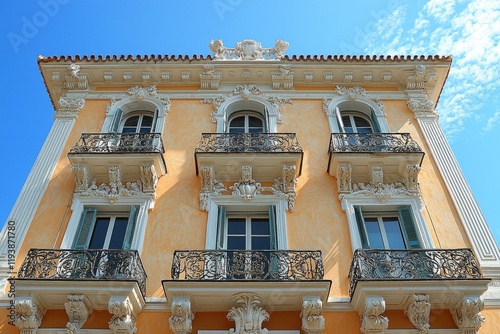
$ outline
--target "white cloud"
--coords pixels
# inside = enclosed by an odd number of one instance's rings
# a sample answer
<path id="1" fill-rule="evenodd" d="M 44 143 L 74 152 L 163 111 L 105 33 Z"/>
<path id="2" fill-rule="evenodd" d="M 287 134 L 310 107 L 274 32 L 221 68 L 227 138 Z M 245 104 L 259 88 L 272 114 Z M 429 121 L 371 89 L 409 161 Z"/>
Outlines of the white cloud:
<path id="1" fill-rule="evenodd" d="M 484 122 L 489 130 L 496 125 L 500 125 L 499 116 L 492 115 L 493 110 L 485 110 L 485 115 L 479 115 L 478 111 L 500 91 L 500 85 L 496 75 L 500 70 L 500 1 L 496 0 L 428 0 L 413 22 L 407 23 L 405 19 L 409 14 L 405 6 L 398 7 L 388 16 L 378 21 L 372 35 L 367 36 L 367 54 L 396 54 L 453 55 L 453 63 L 446 85 L 437 108 L 443 128 L 449 137 L 462 131 L 469 121 Z M 488 121 L 483 120 L 488 117 Z"/>
<path id="2" fill-rule="evenodd" d="M 492 130 L 495 126 L 500 124 L 500 111 L 498 111 L 494 113 L 493 116 L 488 119 L 486 124 L 483 128 L 483 131 L 488 131 Z"/>

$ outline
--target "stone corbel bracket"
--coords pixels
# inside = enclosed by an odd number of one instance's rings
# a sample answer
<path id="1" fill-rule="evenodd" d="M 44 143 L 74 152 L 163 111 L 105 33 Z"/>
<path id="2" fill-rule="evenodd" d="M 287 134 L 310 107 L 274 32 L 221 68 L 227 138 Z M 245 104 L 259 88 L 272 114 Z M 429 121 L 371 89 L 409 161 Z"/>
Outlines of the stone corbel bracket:
<path id="1" fill-rule="evenodd" d="M 64 82 L 64 88 L 67 90 L 88 90 L 88 79 L 86 74 L 80 73 L 80 66 L 74 63 L 70 63 L 67 67 L 69 74 L 65 75 Z"/>
<path id="2" fill-rule="evenodd" d="M 202 165 L 199 173 L 201 181 L 201 187 L 199 200 L 200 202 L 200 210 L 207 211 L 207 206 L 208 200 L 212 197 L 216 197 L 221 195 L 223 191 L 227 190 L 223 183 L 214 178 L 214 173 L 212 165 Z"/>
<path id="3" fill-rule="evenodd" d="M 385 311 L 385 300 L 381 297 L 366 297 L 364 311 L 361 315 L 361 319 L 362 323 L 360 329 L 363 334 L 380 334 L 384 332 L 388 327 L 389 319 L 381 314 Z"/>
<path id="4" fill-rule="evenodd" d="M 41 323 L 45 310 L 33 297 L 16 297 L 14 301 L 15 313 L 15 317 L 14 324 L 20 329 L 21 333 L 26 334 L 34 334 L 37 330 Z"/>
<path id="5" fill-rule="evenodd" d="M 235 329 L 230 329 L 229 333 L 246 334 L 267 334 L 268 332 L 267 328 L 262 328 L 262 323 L 269 320 L 270 318 L 269 314 L 259 306 L 262 302 L 262 298 L 255 294 L 247 293 L 242 293 L 233 296 L 233 299 L 239 306 L 232 307 L 227 315 L 227 319 L 235 322 Z"/>
<path id="6" fill-rule="evenodd" d="M 484 303 L 482 299 L 478 296 L 465 296 L 462 301 L 456 308 L 452 310 L 452 315 L 455 322 L 457 326 L 462 334 L 478 334 L 479 330 L 485 319 L 480 313 L 484 307 Z"/>
<path id="7" fill-rule="evenodd" d="M 296 187 L 298 182 L 296 174 L 296 165 L 282 165 L 282 176 L 276 179 L 272 186 L 273 194 L 283 196 L 287 199 L 288 205 L 288 210 L 293 213 L 295 209 L 295 203 L 297 195 L 296 192 Z"/>
<path id="8" fill-rule="evenodd" d="M 66 312 L 68 316 L 67 331 L 68 334 L 77 334 L 80 330 L 83 325 L 87 320 L 90 313 L 92 313 L 92 309 L 84 302 L 85 296 L 83 295 L 76 295 L 72 294 L 68 296 L 68 302 L 65 303 Z"/>
<path id="9" fill-rule="evenodd" d="M 282 89 L 289 90 L 293 89 L 294 85 L 293 78 L 294 80 L 294 73 L 290 71 L 290 65 L 279 65 L 279 71 L 281 72 L 272 73 L 271 78 L 272 76 L 272 85 L 273 89 Z"/>
<path id="10" fill-rule="evenodd" d="M 169 323 L 171 331 L 175 334 L 188 334 L 192 332 L 192 320 L 194 319 L 194 315 L 191 311 L 191 305 L 189 297 L 174 297 L 171 307 L 171 312 L 172 314 L 169 318 Z"/>
<path id="11" fill-rule="evenodd" d="M 132 308 L 129 298 L 125 296 L 112 296 L 108 304 L 108 310 L 112 315 L 112 316 L 109 322 L 109 327 L 114 333 L 127 334 L 133 334 L 137 331 L 136 324 L 136 315 Z"/>
<path id="12" fill-rule="evenodd" d="M 303 298 L 303 302 L 302 309 L 300 315 L 302 319 L 302 328 L 306 334 L 321 334 L 325 327 L 325 319 L 322 314 L 322 302 L 319 296 L 308 296 Z"/>
<path id="13" fill-rule="evenodd" d="M 204 71 L 203 72 L 199 74 L 200 82 L 200 89 L 207 90 L 217 90 L 219 89 L 222 76 L 221 72 L 216 72 L 215 70 L 215 66 L 212 64 L 204 64 L 203 67 Z"/>
<path id="14" fill-rule="evenodd" d="M 410 298 L 405 308 L 404 312 L 407 316 L 412 324 L 420 331 L 420 334 L 427 334 L 430 328 L 429 321 L 431 305 L 429 301 L 429 295 L 425 294 L 413 294 Z"/>

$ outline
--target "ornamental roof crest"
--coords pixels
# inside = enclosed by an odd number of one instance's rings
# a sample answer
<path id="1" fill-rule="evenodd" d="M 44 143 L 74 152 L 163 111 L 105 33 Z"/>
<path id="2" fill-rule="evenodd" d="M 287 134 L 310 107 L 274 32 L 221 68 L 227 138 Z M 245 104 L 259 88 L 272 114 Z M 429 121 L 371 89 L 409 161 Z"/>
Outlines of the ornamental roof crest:
<path id="1" fill-rule="evenodd" d="M 284 52 L 288 49 L 289 43 L 285 41 L 277 39 L 273 48 L 263 48 L 261 43 L 251 39 L 247 39 L 236 43 L 236 48 L 228 48 L 224 46 L 222 40 L 211 40 L 209 45 L 210 49 L 214 54 L 214 60 L 279 60 L 283 58 Z"/>

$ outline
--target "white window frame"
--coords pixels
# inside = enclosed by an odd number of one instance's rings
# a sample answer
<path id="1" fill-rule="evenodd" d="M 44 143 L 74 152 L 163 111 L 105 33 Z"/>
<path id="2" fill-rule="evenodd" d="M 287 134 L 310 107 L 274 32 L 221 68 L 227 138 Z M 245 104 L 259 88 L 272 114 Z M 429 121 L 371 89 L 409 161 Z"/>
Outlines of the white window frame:
<path id="1" fill-rule="evenodd" d="M 139 116 L 139 118 L 138 122 L 136 126 L 135 132 L 129 132 L 132 133 L 139 133 L 139 132 L 144 116 L 148 116 L 152 118 L 152 126 L 154 123 L 154 116 L 155 116 L 153 112 L 146 110 L 138 110 L 134 112 L 127 113 L 127 115 L 122 117 L 119 128 L 121 133 L 123 133 L 123 131 L 125 124 L 126 120 L 135 116 Z M 149 133 L 154 133 L 153 129 L 152 127 Z"/>
<path id="2" fill-rule="evenodd" d="M 96 208 L 99 216 L 101 211 L 112 211 L 115 215 L 123 207 L 123 212 L 128 214 L 131 206 L 139 206 L 137 217 L 136 224 L 130 249 L 136 250 L 141 254 L 144 242 L 145 233 L 148 217 L 148 210 L 152 209 L 154 202 L 150 195 L 135 195 L 119 198 L 111 204 L 108 199 L 104 197 L 84 196 L 76 194 L 71 208 L 72 214 L 68 223 L 60 248 L 63 249 L 71 249 L 78 231 L 80 220 L 85 208 Z"/>
<path id="3" fill-rule="evenodd" d="M 407 241 L 403 231 L 403 226 L 401 225 L 401 221 L 397 212 L 390 210 L 386 212 L 382 211 L 362 211 L 363 217 L 365 221 L 365 229 L 367 229 L 366 224 L 366 218 L 375 218 L 377 222 L 384 247 L 384 249 L 391 249 L 389 246 L 389 242 L 386 229 L 385 230 L 384 218 L 395 218 L 398 222 L 400 230 L 401 236 L 405 245 L 405 248 L 407 248 L 408 241 Z M 367 238 L 369 243 L 369 235 L 367 232 Z"/>
<path id="4" fill-rule="evenodd" d="M 226 215 L 225 219 L 226 219 L 225 227 L 224 232 L 224 245 L 223 249 L 227 249 L 228 237 L 229 219 L 234 218 L 245 218 L 245 250 L 252 250 L 251 245 L 252 238 L 251 227 L 251 222 L 253 218 L 263 218 L 269 221 L 269 217 L 268 213 L 265 213 L 261 211 L 256 211 L 255 213 L 249 212 L 245 212 L 229 211 Z M 272 235 L 268 234 L 269 240 Z"/>
<path id="5" fill-rule="evenodd" d="M 130 212 L 123 211 L 125 212 L 114 212 L 100 211 L 98 210 L 96 218 L 96 225 L 99 218 L 109 218 L 109 222 L 107 227 L 105 240 L 104 240 L 102 249 L 109 249 L 109 243 L 110 243 L 114 228 L 116 221 L 117 217 L 123 217 L 127 216 L 128 219 Z M 92 240 L 92 238 L 94 234 L 94 230 L 88 232 L 92 234 L 93 235 L 90 237 L 89 244 Z M 95 226 L 94 224 L 94 228 L 95 230 Z"/>
<path id="6" fill-rule="evenodd" d="M 241 111 L 236 111 L 232 113 L 231 114 L 228 118 L 226 133 L 230 133 L 231 126 L 230 126 L 232 121 L 236 118 L 241 117 L 245 117 L 244 126 L 244 133 L 251 133 L 247 130 L 249 130 L 249 117 L 252 116 L 258 118 L 262 121 L 262 132 L 256 132 L 259 133 L 266 133 L 266 129 L 267 129 L 265 117 L 261 113 L 257 111 L 247 110 L 239 110 Z"/>
<path id="7" fill-rule="evenodd" d="M 360 195 L 362 196 L 350 195 L 345 195 L 341 201 L 342 209 L 346 212 L 349 228 L 353 254 L 356 249 L 363 248 L 358 228 L 354 206 L 361 206 L 380 207 L 380 210 L 370 210 L 371 213 L 392 211 L 386 208 L 390 206 L 393 207 L 410 206 L 412 211 L 416 230 L 420 238 L 422 249 L 435 249 L 430 232 L 423 215 L 424 208 L 419 197 L 394 196 L 382 202 L 374 196 Z"/>
<path id="8" fill-rule="evenodd" d="M 244 201 L 239 197 L 228 195 L 223 195 L 216 197 L 211 197 L 207 202 L 208 219 L 207 221 L 206 240 L 205 249 L 209 250 L 213 250 L 217 249 L 217 231 L 219 206 L 225 206 L 228 214 L 236 211 L 236 209 L 247 214 L 251 214 L 251 212 L 262 213 L 264 209 L 272 205 L 276 206 L 276 235 L 278 247 L 278 250 L 288 250 L 288 243 L 286 227 L 286 211 L 288 208 L 288 203 L 286 199 L 279 196 L 269 195 L 253 198 L 251 202 Z"/>

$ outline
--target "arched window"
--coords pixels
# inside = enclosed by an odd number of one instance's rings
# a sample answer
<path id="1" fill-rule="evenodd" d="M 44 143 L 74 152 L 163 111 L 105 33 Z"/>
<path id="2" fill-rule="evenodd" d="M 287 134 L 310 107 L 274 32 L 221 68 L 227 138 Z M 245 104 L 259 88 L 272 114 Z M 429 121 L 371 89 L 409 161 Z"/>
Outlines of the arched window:
<path id="1" fill-rule="evenodd" d="M 368 118 L 355 113 L 347 112 L 342 112 L 342 121 L 344 129 L 344 132 L 349 133 L 373 133 L 372 122 Z"/>
<path id="2" fill-rule="evenodd" d="M 148 112 L 140 112 L 142 113 L 132 115 L 126 118 L 123 123 L 122 129 L 121 133 L 150 133 L 153 127 L 153 115 Z"/>
<path id="3" fill-rule="evenodd" d="M 229 119 L 228 128 L 228 133 L 264 133 L 264 126 L 265 122 L 261 114 L 255 112 L 245 111 L 233 113 Z"/>

